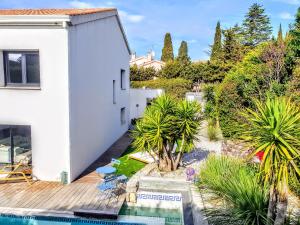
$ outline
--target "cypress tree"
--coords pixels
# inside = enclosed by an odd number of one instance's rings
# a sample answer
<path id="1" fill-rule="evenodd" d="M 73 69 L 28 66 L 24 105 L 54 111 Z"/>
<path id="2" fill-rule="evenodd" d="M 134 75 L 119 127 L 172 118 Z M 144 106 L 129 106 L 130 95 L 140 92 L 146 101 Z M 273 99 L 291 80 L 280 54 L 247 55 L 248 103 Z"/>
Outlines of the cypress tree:
<path id="1" fill-rule="evenodd" d="M 239 41 L 238 33 L 236 33 L 237 31 L 236 27 L 225 30 L 224 30 L 223 34 L 224 34 L 223 53 L 225 63 L 232 63 L 240 61 L 242 58 L 243 53 L 242 48 L 242 46 Z"/>
<path id="2" fill-rule="evenodd" d="M 277 42 L 279 43 L 283 43 L 283 40 L 282 27 L 280 23 L 278 34 L 277 37 Z"/>
<path id="3" fill-rule="evenodd" d="M 177 59 L 180 63 L 185 64 L 189 63 L 190 61 L 190 57 L 188 55 L 188 46 L 186 41 L 182 41 L 178 51 L 178 54 Z"/>
<path id="4" fill-rule="evenodd" d="M 211 47 L 211 55 L 210 57 L 211 61 L 220 61 L 222 58 L 222 35 L 220 22 L 218 20 L 216 27 L 214 39 L 214 42 L 212 46 Z"/>
<path id="5" fill-rule="evenodd" d="M 161 60 L 165 62 L 171 61 L 174 60 L 173 46 L 172 41 L 171 35 L 170 33 L 166 33 L 165 35 L 164 42 L 164 46 L 162 50 Z"/>
<path id="6" fill-rule="evenodd" d="M 292 27 L 292 28 L 289 33 L 290 43 L 291 50 L 292 50 L 294 54 L 293 54 L 295 58 L 300 58 L 300 8 L 299 6 L 296 16 L 295 21 Z"/>
<path id="7" fill-rule="evenodd" d="M 243 31 L 244 41 L 243 41 L 246 46 L 254 47 L 261 43 L 261 42 L 268 41 L 272 32 L 272 28 L 270 24 L 270 19 L 265 13 L 265 9 L 260 5 L 256 3 L 254 3 L 249 9 L 248 13 L 247 13 L 243 22 Z"/>

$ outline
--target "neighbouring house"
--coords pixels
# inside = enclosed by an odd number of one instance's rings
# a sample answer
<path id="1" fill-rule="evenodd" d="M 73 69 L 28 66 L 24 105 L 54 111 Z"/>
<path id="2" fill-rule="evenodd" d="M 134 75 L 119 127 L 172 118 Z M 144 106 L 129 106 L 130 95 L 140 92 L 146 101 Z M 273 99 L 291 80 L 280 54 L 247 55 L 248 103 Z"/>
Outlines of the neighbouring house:
<path id="1" fill-rule="evenodd" d="M 163 89 L 158 89 L 138 88 L 131 88 L 130 91 L 130 120 L 140 118 L 142 117 L 145 110 L 148 105 L 150 105 L 153 100 L 159 96 L 165 93 Z"/>
<path id="2" fill-rule="evenodd" d="M 152 67 L 156 70 L 161 70 L 162 68 L 165 64 L 164 62 L 157 60 L 155 60 L 155 55 L 153 51 L 149 51 L 146 56 L 143 56 L 137 57 L 135 52 L 131 55 L 130 66 L 132 66 L 136 65 L 139 67 L 147 68 Z"/>
<path id="3" fill-rule="evenodd" d="M 25 157 L 31 157 L 33 173 L 38 179 L 52 181 L 59 181 L 62 174 L 67 175 L 69 182 L 75 179 L 94 161 L 100 156 L 121 136 L 128 130 L 129 122 L 129 71 L 130 49 L 116 9 L 108 8 L 97 8 L 93 9 L 56 9 L 0 10 L 0 101 L 2 106 L 0 116 L 0 163 L 11 163 L 16 162 Z"/>

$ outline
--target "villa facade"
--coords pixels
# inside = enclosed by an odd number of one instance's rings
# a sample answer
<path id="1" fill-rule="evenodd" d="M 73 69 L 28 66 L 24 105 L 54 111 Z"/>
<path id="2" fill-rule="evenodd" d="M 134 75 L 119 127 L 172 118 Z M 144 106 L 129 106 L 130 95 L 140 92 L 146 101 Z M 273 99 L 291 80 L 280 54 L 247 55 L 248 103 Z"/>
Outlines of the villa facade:
<path id="1" fill-rule="evenodd" d="M 139 56 L 139 57 L 134 53 L 131 55 L 130 66 L 134 66 L 135 65 L 139 67 L 147 68 L 151 67 L 155 69 L 156 70 L 161 70 L 165 63 L 159 60 L 157 60 L 155 59 L 155 55 L 153 51 L 149 51 L 146 56 Z"/>
<path id="2" fill-rule="evenodd" d="M 34 174 L 38 179 L 50 181 L 59 181 L 62 173 L 67 174 L 69 183 L 78 176 L 109 147 L 128 130 L 129 122 L 129 67 L 130 53 L 129 46 L 116 9 L 101 9 L 53 9 L 19 10 L 0 10 L 0 101 L 2 106 L 0 116 L 0 163 L 14 163 L 26 157 L 30 159 Z"/>

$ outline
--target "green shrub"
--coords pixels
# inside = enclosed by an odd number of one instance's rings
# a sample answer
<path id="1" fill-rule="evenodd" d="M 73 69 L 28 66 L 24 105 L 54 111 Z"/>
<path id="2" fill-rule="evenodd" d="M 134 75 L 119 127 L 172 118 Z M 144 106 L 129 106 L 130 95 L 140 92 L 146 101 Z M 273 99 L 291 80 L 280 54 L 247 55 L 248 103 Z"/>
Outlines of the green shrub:
<path id="1" fill-rule="evenodd" d="M 226 76 L 222 83 L 218 87 L 216 91 L 217 95 L 218 114 L 220 125 L 222 132 L 225 137 L 236 137 L 241 131 L 241 124 L 243 124 L 243 119 L 240 114 L 241 109 L 245 107 L 253 107 L 253 98 L 263 98 L 265 94 L 269 89 L 264 75 L 268 73 L 267 67 L 261 59 L 261 55 L 266 45 L 262 45 L 247 54 L 242 62 L 237 64 Z"/>
<path id="2" fill-rule="evenodd" d="M 130 80 L 133 81 L 137 81 L 152 80 L 153 78 L 158 76 L 158 72 L 152 67 L 145 68 L 141 67 L 137 67 L 136 65 L 130 67 Z"/>
<path id="3" fill-rule="evenodd" d="M 192 87 L 192 82 L 181 78 L 169 79 L 160 79 L 145 81 L 135 81 L 131 82 L 131 87 L 136 88 L 142 88 L 144 87 L 156 89 L 159 88 L 164 89 L 166 94 L 170 95 L 176 98 L 183 98 L 185 97 L 185 93 L 190 91 Z"/>
<path id="4" fill-rule="evenodd" d="M 208 137 L 210 141 L 214 141 L 218 140 L 218 130 L 219 132 L 218 127 L 216 121 L 212 119 L 211 118 L 208 122 L 207 131 Z"/>
<path id="5" fill-rule="evenodd" d="M 219 157 L 215 156 L 209 156 L 205 163 L 200 170 L 200 184 L 207 188 L 217 195 L 225 200 L 224 208 L 208 210 L 209 220 L 213 224 L 243 224 L 247 225 L 258 224 L 266 224 L 267 211 L 268 207 L 268 189 L 260 186 L 256 174 L 256 169 L 245 164 L 241 161 L 234 158 L 223 156 Z"/>
<path id="6" fill-rule="evenodd" d="M 183 65 L 176 60 L 172 61 L 170 61 L 166 63 L 159 73 L 159 75 L 160 77 L 169 79 L 174 78 L 182 77 L 182 74 L 181 74 L 185 67 L 185 65 Z"/>

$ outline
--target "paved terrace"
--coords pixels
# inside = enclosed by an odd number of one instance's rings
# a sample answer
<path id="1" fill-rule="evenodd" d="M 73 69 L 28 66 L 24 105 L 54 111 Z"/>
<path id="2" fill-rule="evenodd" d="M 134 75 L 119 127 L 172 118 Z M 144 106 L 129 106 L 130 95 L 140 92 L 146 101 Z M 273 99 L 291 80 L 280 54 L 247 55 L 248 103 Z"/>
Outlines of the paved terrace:
<path id="1" fill-rule="evenodd" d="M 96 168 L 110 163 L 111 158 L 118 158 L 127 148 L 131 142 L 128 132 L 118 140 L 99 158 L 74 182 L 68 185 L 63 185 L 56 182 L 51 182 L 37 181 L 30 185 L 25 182 L 13 183 L 0 183 L 0 212 L 5 213 L 9 212 L 13 213 L 20 210 L 25 212 L 56 213 L 60 213 L 72 215 L 92 216 L 102 218 L 116 218 L 125 199 L 125 191 L 119 190 L 118 193 L 102 193 L 95 187 L 102 181 L 95 172 Z"/>

